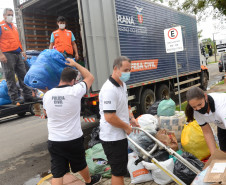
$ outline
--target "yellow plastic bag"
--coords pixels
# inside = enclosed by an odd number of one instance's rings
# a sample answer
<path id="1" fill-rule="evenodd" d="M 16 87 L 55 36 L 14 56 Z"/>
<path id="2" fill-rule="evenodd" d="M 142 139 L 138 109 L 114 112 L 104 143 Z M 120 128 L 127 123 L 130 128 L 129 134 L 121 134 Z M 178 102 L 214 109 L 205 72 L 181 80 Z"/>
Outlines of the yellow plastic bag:
<path id="1" fill-rule="evenodd" d="M 196 120 L 195 121 L 188 123 L 190 124 L 185 125 L 182 131 L 181 138 L 181 143 L 184 150 L 194 155 L 194 156 L 200 160 L 202 160 L 210 156 L 210 152 L 209 150 L 206 142 L 201 128 L 198 124 Z"/>

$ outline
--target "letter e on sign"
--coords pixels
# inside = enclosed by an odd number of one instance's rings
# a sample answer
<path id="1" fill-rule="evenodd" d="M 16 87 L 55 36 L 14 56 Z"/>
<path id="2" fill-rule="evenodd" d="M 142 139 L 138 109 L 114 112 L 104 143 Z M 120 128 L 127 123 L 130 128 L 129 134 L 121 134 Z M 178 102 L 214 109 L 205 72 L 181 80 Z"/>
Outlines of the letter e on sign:
<path id="1" fill-rule="evenodd" d="M 178 35 L 178 33 L 177 29 L 173 28 L 169 30 L 168 33 L 168 37 L 171 39 L 176 39 Z"/>
<path id="2" fill-rule="evenodd" d="M 176 26 L 178 27 L 175 27 L 167 29 L 164 30 L 164 34 L 166 50 L 166 53 L 170 53 L 175 52 L 182 51 L 184 50 L 183 43 L 183 39 L 182 35 L 181 26 Z"/>

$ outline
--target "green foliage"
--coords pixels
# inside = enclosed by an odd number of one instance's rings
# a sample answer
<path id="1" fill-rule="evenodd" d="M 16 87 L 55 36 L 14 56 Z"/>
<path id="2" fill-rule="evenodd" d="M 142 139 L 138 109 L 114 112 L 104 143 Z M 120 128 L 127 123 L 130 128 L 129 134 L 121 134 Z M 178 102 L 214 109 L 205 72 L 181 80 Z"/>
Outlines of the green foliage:
<path id="1" fill-rule="evenodd" d="M 198 37 L 199 39 L 203 36 L 202 35 L 203 30 L 199 30 L 201 31 L 198 31 Z"/>
<path id="2" fill-rule="evenodd" d="M 169 0 L 168 2 L 169 6 L 174 7 L 178 7 L 178 10 L 184 11 L 190 13 L 194 13 L 196 16 L 198 13 L 204 15 L 202 14 L 207 8 L 212 7 L 214 11 L 212 12 L 214 17 L 218 17 L 224 15 L 226 15 L 226 0 Z M 209 11 L 208 13 L 210 13 Z"/>
<path id="3" fill-rule="evenodd" d="M 218 63 L 218 61 L 214 61 L 212 62 L 208 62 L 208 64 L 211 64 Z"/>
<path id="4" fill-rule="evenodd" d="M 187 105 L 187 101 L 186 101 L 182 103 L 181 106 L 181 111 L 185 111 Z M 180 106 L 178 104 L 176 107 L 176 111 L 180 111 Z"/>
<path id="5" fill-rule="evenodd" d="M 205 47 L 205 51 L 208 55 L 209 51 L 207 47 L 207 45 L 211 45 L 212 46 L 212 50 L 214 54 L 214 50 L 215 46 L 214 48 L 214 43 L 211 38 L 206 38 L 208 39 L 204 39 L 201 41 L 202 43 Z"/>
<path id="6" fill-rule="evenodd" d="M 220 81 L 217 85 L 223 85 L 224 84 L 224 80 Z"/>

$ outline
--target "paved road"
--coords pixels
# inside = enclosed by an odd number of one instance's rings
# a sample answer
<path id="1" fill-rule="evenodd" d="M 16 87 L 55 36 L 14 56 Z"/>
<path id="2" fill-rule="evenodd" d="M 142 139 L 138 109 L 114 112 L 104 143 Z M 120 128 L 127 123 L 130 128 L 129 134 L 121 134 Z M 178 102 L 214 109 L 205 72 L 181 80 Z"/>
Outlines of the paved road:
<path id="1" fill-rule="evenodd" d="M 39 180 L 41 175 L 46 172 L 50 169 L 50 160 L 49 155 L 47 151 L 47 133 L 46 120 L 33 116 L 29 116 L 29 114 L 22 118 L 17 117 L 19 116 L 14 116 L 9 119 L 0 119 L 0 172 L 0 185 L 35 185 Z M 217 66 L 217 64 L 210 64 L 208 66 L 210 73 L 210 84 L 214 84 L 215 82 L 220 80 L 223 73 L 219 73 Z M 85 133 L 89 133 L 93 124 L 83 124 L 83 128 L 85 129 Z"/>
<path id="2" fill-rule="evenodd" d="M 44 175 L 50 168 L 50 158 L 47 149 L 47 125 L 46 127 L 47 120 L 32 116 L 31 117 L 28 112 L 24 119 L 17 116 L 13 116 L 7 119 L 0 119 L 0 151 L 1 149 L 0 158 L 0 185 L 34 185 L 40 180 L 40 176 Z M 87 124 L 83 123 L 84 133 L 90 132 L 92 126 L 96 124 Z"/>
<path id="3" fill-rule="evenodd" d="M 217 83 L 222 80 L 222 76 L 224 76 L 224 72 L 219 72 L 218 65 L 218 63 L 214 63 L 212 64 L 208 64 L 208 66 L 207 66 L 209 71 L 210 79 L 208 84 L 208 88 L 209 88 L 216 83 Z"/>

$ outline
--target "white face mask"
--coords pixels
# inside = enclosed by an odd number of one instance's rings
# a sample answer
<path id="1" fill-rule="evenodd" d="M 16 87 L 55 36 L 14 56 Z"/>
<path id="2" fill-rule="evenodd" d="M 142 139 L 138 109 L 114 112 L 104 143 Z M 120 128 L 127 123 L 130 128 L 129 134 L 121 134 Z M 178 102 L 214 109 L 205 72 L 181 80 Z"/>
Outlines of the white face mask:
<path id="1" fill-rule="evenodd" d="M 12 23 L 13 19 L 13 16 L 6 16 L 6 22 L 11 23 Z"/>
<path id="2" fill-rule="evenodd" d="M 59 29 L 65 29 L 65 24 L 59 24 Z"/>

